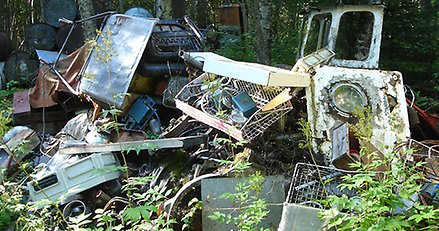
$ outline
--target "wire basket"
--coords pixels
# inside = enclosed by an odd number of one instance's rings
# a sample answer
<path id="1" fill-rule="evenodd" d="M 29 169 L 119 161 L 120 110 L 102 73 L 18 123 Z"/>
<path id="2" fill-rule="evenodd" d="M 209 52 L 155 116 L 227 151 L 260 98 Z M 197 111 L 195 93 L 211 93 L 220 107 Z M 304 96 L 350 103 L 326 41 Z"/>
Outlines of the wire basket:
<path id="1" fill-rule="evenodd" d="M 416 158 L 428 158 L 439 159 L 439 141 L 435 140 L 428 140 L 421 142 L 411 139 L 407 142 L 407 148 L 412 149 L 412 153 L 411 155 Z"/>
<path id="2" fill-rule="evenodd" d="M 406 159 L 413 164 L 421 162 L 424 163 L 420 166 L 415 167 L 417 170 L 423 172 L 424 176 L 430 180 L 432 180 L 435 182 L 439 182 L 439 140 L 425 140 L 421 142 L 412 139 L 408 139 L 410 140 L 401 143 L 395 147 L 394 151 L 399 154 L 402 158 Z"/>
<path id="3" fill-rule="evenodd" d="M 250 141 L 260 135 L 269 127 L 293 108 L 289 100 L 278 105 L 273 109 L 266 111 L 261 110 L 265 105 L 282 92 L 286 88 L 278 87 L 268 87 L 231 78 L 218 76 L 210 73 L 203 73 L 180 90 L 176 97 L 176 107 L 192 117 L 210 126 L 218 129 L 228 134 L 235 139 Z M 233 97 L 243 92 L 247 93 L 255 103 L 257 108 L 255 112 L 242 123 L 238 123 L 229 112 L 223 113 L 216 105 L 214 92 L 212 86 L 217 89 L 224 90 Z"/>
<path id="4" fill-rule="evenodd" d="M 341 190 L 338 186 L 342 182 L 342 176 L 349 174 L 349 171 L 344 171 L 339 169 L 323 166 L 304 163 L 297 163 L 294 172 L 287 198 L 287 202 L 290 203 L 306 204 L 315 207 L 321 207 L 318 200 L 323 200 L 329 195 L 339 195 L 345 194 L 350 197 L 355 196 L 355 191 L 345 189 Z"/>

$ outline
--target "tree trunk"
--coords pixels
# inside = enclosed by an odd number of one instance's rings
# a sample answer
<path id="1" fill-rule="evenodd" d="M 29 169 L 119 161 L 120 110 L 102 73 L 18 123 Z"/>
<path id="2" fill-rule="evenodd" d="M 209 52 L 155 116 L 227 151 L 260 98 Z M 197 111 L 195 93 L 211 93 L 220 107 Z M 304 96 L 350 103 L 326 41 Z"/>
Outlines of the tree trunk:
<path id="1" fill-rule="evenodd" d="M 155 5 L 156 17 L 162 19 L 171 19 L 172 17 L 172 0 L 157 0 L 155 3 Z"/>
<path id="2" fill-rule="evenodd" d="M 172 0 L 172 8 L 173 18 L 182 18 L 186 14 L 185 5 L 185 1 L 183 0 Z"/>
<path id="3" fill-rule="evenodd" d="M 199 27 L 204 28 L 206 27 L 207 21 L 207 1 L 205 0 L 200 0 L 197 2 L 198 6 L 197 8 L 198 10 L 196 17 L 196 22 L 197 22 Z"/>
<path id="4" fill-rule="evenodd" d="M 81 19 L 84 19 L 92 16 L 95 15 L 93 5 L 91 0 L 78 0 L 79 12 Z M 96 35 L 96 28 L 97 28 L 94 20 L 87 20 L 82 23 L 83 32 L 86 39 L 94 39 Z"/>
<path id="5" fill-rule="evenodd" d="M 254 42 L 254 46 L 258 48 L 257 57 L 257 62 L 265 64 L 270 64 L 271 60 L 272 34 L 272 5 L 270 0 L 246 0 L 248 18 L 250 31 L 255 35 Z"/>

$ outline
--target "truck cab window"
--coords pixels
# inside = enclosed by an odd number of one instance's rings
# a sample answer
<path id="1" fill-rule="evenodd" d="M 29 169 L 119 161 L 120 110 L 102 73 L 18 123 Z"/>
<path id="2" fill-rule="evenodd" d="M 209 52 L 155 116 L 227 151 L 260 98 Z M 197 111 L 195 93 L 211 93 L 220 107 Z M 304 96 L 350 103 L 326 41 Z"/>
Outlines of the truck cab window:
<path id="1" fill-rule="evenodd" d="M 310 29 L 308 33 L 308 37 L 304 52 L 304 56 L 305 55 L 309 54 L 321 48 L 326 46 L 328 42 L 328 36 L 331 24 L 332 18 L 331 14 L 325 14 L 323 15 L 315 15 L 311 23 Z"/>
<path id="2" fill-rule="evenodd" d="M 338 35 L 336 41 L 335 51 L 337 59 L 352 60 L 366 60 L 369 56 L 370 49 L 372 38 L 373 31 L 374 17 L 371 12 L 347 12 L 342 15 L 340 21 Z"/>

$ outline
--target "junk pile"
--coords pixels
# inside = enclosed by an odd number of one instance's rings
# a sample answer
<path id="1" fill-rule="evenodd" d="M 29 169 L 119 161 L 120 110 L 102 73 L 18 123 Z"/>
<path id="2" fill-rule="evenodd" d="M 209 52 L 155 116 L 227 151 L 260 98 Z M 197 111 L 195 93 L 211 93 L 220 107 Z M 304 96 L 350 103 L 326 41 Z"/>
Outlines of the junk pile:
<path id="1" fill-rule="evenodd" d="M 215 226 L 208 218 L 214 211 L 232 206 L 212 201 L 212 196 L 233 188 L 230 183 L 234 178 L 219 178 L 233 175 L 233 165 L 223 163 L 244 161 L 251 162 L 253 171 L 261 171 L 268 176 L 263 189 L 273 212 L 264 224 L 274 229 L 289 230 L 304 226 L 303 221 L 312 217 L 311 228 L 319 229 L 323 223 L 316 215 L 321 206 L 318 202 L 329 194 L 356 197 L 355 190 L 341 190 L 342 176 L 356 172 L 349 163 L 369 161 L 359 154 L 362 146 L 378 153 L 385 153 L 400 140 L 406 140 L 405 147 L 419 150 L 408 157 L 414 163 L 423 161 L 428 163 L 422 171 L 430 176 L 424 186 L 422 197 L 431 204 L 437 203 L 438 172 L 437 153 L 438 118 L 406 102 L 401 73 L 378 70 L 379 49 L 383 6 L 350 6 L 345 8 L 325 9 L 310 13 L 307 23 L 311 24 L 312 20 L 323 20 L 320 25 L 329 26 L 319 36 L 308 36 L 307 30 L 300 48 L 301 56 L 293 67 L 288 69 L 235 61 L 210 52 L 203 52 L 204 36 L 188 16 L 178 20 L 158 20 L 138 10 L 125 14 L 108 14 L 95 41 L 82 46 L 65 54 L 37 50 L 41 64 L 35 64 L 38 74 L 32 89 L 14 94 L 13 128 L 4 135 L 0 154 L 1 180 L 10 179 L 21 174 L 20 165 L 25 162 L 32 166 L 33 174 L 21 180 L 32 203 L 46 199 L 58 202 L 65 217 L 73 217 L 101 209 L 119 213 L 133 206 L 125 190 L 130 184 L 130 177 L 144 177 L 150 179 L 141 185 L 140 193 L 163 192 L 169 198 L 153 210 L 159 216 L 163 213 L 169 218 L 182 218 L 188 202 L 193 197 L 203 200 L 202 225 L 195 222 L 193 229 L 220 230 L 234 228 L 230 226 Z M 338 26 L 325 23 L 327 13 L 333 13 L 334 18 L 356 11 L 372 13 L 376 29 L 369 36 L 371 43 L 368 59 L 351 60 L 338 55 L 334 42 Z M 432 139 L 433 144 L 408 139 L 412 126 L 426 126 L 431 130 L 421 134 Z M 367 112 L 365 116 L 372 114 L 371 127 L 364 133 L 358 133 L 355 126 L 362 123 L 357 112 L 360 108 Z M 308 39 L 319 37 L 316 51 L 304 56 Z M 409 114 L 418 118 L 415 122 L 409 121 Z M 71 29 L 81 22 L 70 21 Z M 305 220 L 291 219 L 303 215 Z M 182 224 L 178 223 L 174 228 L 181 228 Z"/>

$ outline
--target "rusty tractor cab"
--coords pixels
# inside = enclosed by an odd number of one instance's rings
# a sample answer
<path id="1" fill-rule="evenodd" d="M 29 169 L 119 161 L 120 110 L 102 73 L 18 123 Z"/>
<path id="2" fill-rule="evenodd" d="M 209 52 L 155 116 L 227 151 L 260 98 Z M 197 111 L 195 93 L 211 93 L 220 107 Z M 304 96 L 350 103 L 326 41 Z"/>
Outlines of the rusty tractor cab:
<path id="1" fill-rule="evenodd" d="M 325 47 L 335 52 L 335 57 L 325 65 L 321 65 L 314 68 L 316 74 L 312 77 L 310 85 L 306 90 L 308 119 L 311 125 L 313 141 L 313 151 L 320 155 L 322 161 L 327 164 L 345 165 L 346 157 L 353 157 L 359 150 L 360 144 L 380 153 L 391 151 L 395 143 L 405 139 L 410 135 L 408 117 L 404 92 L 402 74 L 396 71 L 382 71 L 378 69 L 384 6 L 380 5 L 338 5 L 340 6 L 306 10 L 304 15 L 302 40 L 299 46 L 298 59 L 308 54 Z M 372 136 L 370 140 L 355 138 L 353 129 L 347 124 L 354 124 L 359 120 L 354 115 L 360 111 L 366 111 L 369 107 L 372 118 Z M 365 127 L 363 133 L 367 132 Z"/>

